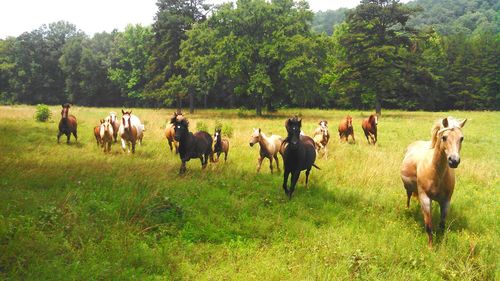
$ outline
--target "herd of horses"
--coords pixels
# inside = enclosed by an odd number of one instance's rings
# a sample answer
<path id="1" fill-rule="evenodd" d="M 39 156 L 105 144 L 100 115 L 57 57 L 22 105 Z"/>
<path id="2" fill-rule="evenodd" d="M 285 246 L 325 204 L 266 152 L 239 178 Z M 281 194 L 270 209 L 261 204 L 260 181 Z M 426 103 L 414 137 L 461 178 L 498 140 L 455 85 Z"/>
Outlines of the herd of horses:
<path id="1" fill-rule="evenodd" d="M 409 208 L 411 196 L 418 197 L 424 218 L 425 229 L 428 235 L 428 245 L 432 248 L 432 226 L 431 205 L 432 199 L 440 204 L 441 218 L 440 227 L 444 228 L 455 184 L 454 170 L 460 164 L 460 152 L 463 139 L 462 129 L 468 119 L 460 121 L 451 117 L 438 120 L 431 128 L 431 141 L 416 141 L 408 146 L 401 166 L 400 175 L 407 194 L 407 208 Z M 273 159 L 279 173 L 280 169 L 278 154 L 282 157 L 284 166 L 283 187 L 286 195 L 291 199 L 301 172 L 305 171 L 306 177 L 305 184 L 307 189 L 309 175 L 313 167 L 320 169 L 315 163 L 316 157 L 322 153 L 324 158 L 327 158 L 327 145 L 330 139 L 327 120 L 321 120 L 310 138 L 301 129 L 303 120 L 296 116 L 287 119 L 285 123 L 287 138 L 276 135 L 267 136 L 260 128 L 254 128 L 248 145 L 259 144 L 260 148 L 256 171 L 259 172 L 264 158 L 269 159 L 271 173 L 273 173 Z M 175 149 L 175 153 L 179 155 L 181 162 L 179 174 L 185 173 L 187 160 L 199 158 L 203 169 L 207 166 L 208 162 L 217 162 L 222 152 L 226 162 L 229 150 L 229 140 L 222 137 L 221 129 L 216 129 L 213 137 L 205 131 L 189 132 L 189 120 L 178 110 L 173 115 L 164 132 L 171 151 Z M 109 152 L 112 142 L 117 142 L 118 134 L 121 139 L 122 149 L 134 153 L 136 144 L 141 144 L 145 128 L 140 119 L 129 111 L 122 111 L 122 117 L 120 121 L 113 111 L 105 118 L 100 120 L 100 124 L 94 128 L 94 134 L 97 144 L 101 146 L 104 152 Z M 77 118 L 69 113 L 70 104 L 63 104 L 57 138 L 58 142 L 62 134 L 66 134 L 68 144 L 72 133 L 77 141 Z M 369 144 L 376 145 L 378 117 L 373 114 L 362 121 L 362 129 Z M 351 115 L 341 119 L 338 129 L 340 140 L 348 142 L 350 136 L 355 141 Z M 288 178 L 291 174 L 291 184 L 288 188 Z"/>

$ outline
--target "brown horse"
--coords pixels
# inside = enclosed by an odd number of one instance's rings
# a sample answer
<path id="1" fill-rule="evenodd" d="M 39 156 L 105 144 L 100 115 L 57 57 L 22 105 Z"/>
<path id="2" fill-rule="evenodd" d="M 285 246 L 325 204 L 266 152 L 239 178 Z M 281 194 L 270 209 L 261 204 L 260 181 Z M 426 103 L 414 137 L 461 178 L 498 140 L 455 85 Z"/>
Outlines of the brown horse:
<path id="1" fill-rule="evenodd" d="M 111 145 L 113 141 L 114 131 L 113 126 L 109 120 L 104 121 L 100 126 L 100 135 L 101 145 L 103 149 L 103 152 L 110 152 L 111 150 Z"/>
<path id="2" fill-rule="evenodd" d="M 171 123 L 170 123 L 166 125 L 165 136 L 166 137 L 171 151 L 175 148 L 175 152 L 177 155 L 178 151 L 178 147 L 179 145 L 177 141 L 176 142 L 174 138 L 175 136 L 175 132 L 174 125 Z M 174 118 L 179 121 L 184 118 L 179 109 L 177 112 L 174 112 L 173 117 Z"/>
<path id="3" fill-rule="evenodd" d="M 369 144 L 373 144 L 374 146 L 377 141 L 377 133 L 378 117 L 376 114 L 372 114 L 367 118 L 362 121 L 362 128 L 364 132 L 366 138 Z"/>
<path id="4" fill-rule="evenodd" d="M 268 158 L 270 162 L 271 173 L 273 173 L 273 168 L 272 161 L 274 157 L 274 161 L 275 160 L 278 172 L 280 172 L 278 156 L 277 155 L 281 146 L 282 142 L 281 136 L 276 135 L 272 135 L 268 137 L 263 133 L 262 133 L 260 128 L 256 129 L 254 128 L 249 144 L 251 147 L 258 142 L 260 146 L 260 152 L 258 160 L 257 172 L 259 172 L 264 158 Z"/>
<path id="5" fill-rule="evenodd" d="M 355 142 L 354 131 L 352 124 L 352 117 L 348 115 L 343 119 L 342 119 L 339 125 L 338 129 L 340 140 L 345 139 L 346 142 L 348 142 L 348 137 L 352 135 L 352 139 L 354 143 Z"/>
<path id="6" fill-rule="evenodd" d="M 120 123 L 119 132 L 121 138 L 122 146 L 123 151 L 125 152 L 128 146 L 130 153 L 130 145 L 132 153 L 135 153 L 135 147 L 137 142 L 141 143 L 143 137 L 144 125 L 142 124 L 137 116 L 132 114 L 132 111 L 126 112 L 122 110 L 122 122 Z"/>
<path id="7" fill-rule="evenodd" d="M 218 161 L 221 153 L 224 153 L 224 160 L 227 161 L 227 157 L 229 149 L 229 141 L 224 138 L 223 140 L 221 133 L 221 129 L 216 129 L 214 135 L 214 153 L 216 153 L 217 157 L 216 161 Z"/>
<path id="8" fill-rule="evenodd" d="M 117 137 L 119 129 L 120 123 L 115 112 L 111 112 L 110 111 L 109 116 L 106 117 L 106 120 L 112 125 L 113 129 L 113 137 L 115 144 L 117 141 Z"/>
<path id="9" fill-rule="evenodd" d="M 103 119 L 101 119 L 99 125 L 94 127 L 93 132 L 94 130 L 94 135 L 98 146 L 101 145 L 101 141 L 100 130 L 101 124 L 102 124 L 106 121 Z"/>
<path id="10" fill-rule="evenodd" d="M 62 105 L 61 118 L 58 126 L 59 130 L 57 137 L 58 144 L 60 141 L 60 136 L 64 133 L 67 137 L 67 142 L 69 145 L 70 137 L 72 133 L 74 137 L 76 142 L 78 141 L 77 138 L 77 121 L 75 116 L 71 115 L 69 115 L 69 109 L 71 105 L 69 103 L 63 104 Z"/>
<path id="11" fill-rule="evenodd" d="M 179 146 L 178 150 L 180 158 L 182 162 L 180 169 L 179 174 L 183 174 L 186 170 L 186 162 L 194 158 L 200 158 L 203 170 L 206 166 L 210 157 L 211 162 L 213 162 L 212 137 L 206 131 L 201 131 L 194 133 L 189 132 L 189 122 L 185 117 L 181 118 L 173 117 L 170 122 L 174 125 L 175 135 L 174 139 L 179 142 Z"/>
<path id="12" fill-rule="evenodd" d="M 282 155 L 284 163 L 284 175 L 283 188 L 286 194 L 291 199 L 293 193 L 298 179 L 302 170 L 306 170 L 306 189 L 308 186 L 308 179 L 312 166 L 319 168 L 314 164 L 316 157 L 315 145 L 313 139 L 307 136 L 300 134 L 301 130 L 301 121 L 298 117 L 288 118 L 285 124 L 286 129 L 288 134 L 287 138 L 283 141 L 282 146 L 283 151 Z M 288 177 L 291 172 L 292 176 L 290 189 L 287 188 Z"/>
<path id="13" fill-rule="evenodd" d="M 320 151 L 320 150 L 324 150 L 323 157 L 327 158 L 327 146 L 330 136 L 328 130 L 328 125 L 327 127 L 328 122 L 326 120 L 322 120 L 318 123 L 319 125 L 315 130 L 313 134 L 313 139 L 314 141 L 317 154 L 319 155 Z"/>
<path id="14" fill-rule="evenodd" d="M 445 225 L 445 220 L 450 207 L 451 197 L 453 193 L 455 184 L 455 179 L 454 168 L 457 168 L 460 162 L 460 151 L 463 139 L 462 129 L 467 120 L 459 121 L 450 117 L 443 119 L 436 123 L 432 129 L 432 136 L 431 141 L 418 141 L 413 143 L 408 147 L 402 164 L 401 173 L 402 180 L 407 193 L 407 209 L 409 206 L 412 194 L 417 196 L 420 202 L 425 224 L 425 228 L 428 235 L 428 245 L 432 248 L 432 236 L 431 205 L 432 200 L 436 201 L 440 204 L 441 215 L 440 227 L 443 229 Z"/>

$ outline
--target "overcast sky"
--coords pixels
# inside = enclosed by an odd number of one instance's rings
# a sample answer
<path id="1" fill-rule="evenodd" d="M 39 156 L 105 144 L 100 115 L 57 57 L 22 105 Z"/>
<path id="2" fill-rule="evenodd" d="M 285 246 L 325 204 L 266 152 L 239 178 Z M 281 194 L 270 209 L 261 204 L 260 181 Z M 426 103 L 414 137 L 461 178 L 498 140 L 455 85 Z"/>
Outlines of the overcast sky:
<path id="1" fill-rule="evenodd" d="M 126 25 L 130 23 L 134 24 L 139 23 L 145 25 L 152 24 L 157 8 L 155 4 L 157 0 L 0 0 L 0 38 L 5 38 L 8 36 L 18 36 L 24 32 L 34 30 L 42 25 L 62 20 L 75 24 L 77 28 L 83 30 L 87 35 L 92 35 L 97 32 L 105 31 L 109 32 L 116 28 L 122 31 Z M 344 7 L 352 8 L 358 4 L 360 0 L 309 0 L 311 9 L 315 11 L 333 9 Z M 206 3 L 218 3 L 227 2 L 227 0 L 207 0 Z"/>

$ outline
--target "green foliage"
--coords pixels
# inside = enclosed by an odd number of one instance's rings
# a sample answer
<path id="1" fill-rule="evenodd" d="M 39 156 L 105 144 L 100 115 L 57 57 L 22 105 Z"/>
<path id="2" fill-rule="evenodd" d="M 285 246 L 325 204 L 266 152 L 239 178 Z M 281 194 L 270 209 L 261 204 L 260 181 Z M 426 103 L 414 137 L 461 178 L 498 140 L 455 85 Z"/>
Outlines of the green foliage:
<path id="1" fill-rule="evenodd" d="M 233 127 L 228 123 L 227 123 L 223 125 L 222 130 L 222 134 L 230 138 L 233 137 Z"/>
<path id="2" fill-rule="evenodd" d="M 336 27 L 344 21 L 349 10 L 350 9 L 344 8 L 340 8 L 335 10 L 319 11 L 314 14 L 312 25 L 312 30 L 318 33 L 325 33 L 330 36 L 332 35 Z"/>
<path id="3" fill-rule="evenodd" d="M 49 107 L 47 105 L 43 104 L 38 104 L 36 108 L 35 117 L 36 120 L 40 122 L 45 122 L 49 120 L 51 116 L 51 112 Z"/>
<path id="4" fill-rule="evenodd" d="M 201 121 L 198 121 L 196 124 L 196 130 L 198 131 L 202 131 L 209 132 L 209 130 L 208 126 L 205 122 Z"/>

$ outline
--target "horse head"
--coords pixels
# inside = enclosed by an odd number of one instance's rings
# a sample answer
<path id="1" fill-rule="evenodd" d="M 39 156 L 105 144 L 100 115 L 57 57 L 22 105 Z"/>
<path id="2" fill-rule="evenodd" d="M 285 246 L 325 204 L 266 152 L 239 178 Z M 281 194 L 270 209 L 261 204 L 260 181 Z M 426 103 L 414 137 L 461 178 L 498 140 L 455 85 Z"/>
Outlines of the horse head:
<path id="1" fill-rule="evenodd" d="M 346 118 L 347 128 L 351 128 L 353 127 L 352 124 L 352 117 L 348 115 L 347 117 L 346 115 Z"/>
<path id="2" fill-rule="evenodd" d="M 221 140 L 221 129 L 216 129 L 213 137 L 214 140 L 213 140 L 215 144 L 219 143 Z"/>
<path id="3" fill-rule="evenodd" d="M 319 123 L 321 130 L 325 138 L 326 137 L 328 136 L 328 122 L 325 120 L 321 120 Z"/>
<path id="4" fill-rule="evenodd" d="M 467 119 L 460 121 L 455 119 L 451 117 L 448 117 L 443 119 L 433 127 L 433 139 L 432 143 L 434 148 L 439 149 L 445 153 L 450 168 L 457 168 L 460 163 L 460 153 L 462 142 L 464 138 L 462 131 L 462 129 L 465 124 Z"/>
<path id="5" fill-rule="evenodd" d="M 261 137 L 261 130 L 260 128 L 256 129 L 257 128 L 253 128 L 253 132 L 251 136 L 251 138 L 249 144 L 251 147 L 255 144 L 259 142 Z"/>
<path id="6" fill-rule="evenodd" d="M 286 121 L 285 126 L 286 129 L 288 134 L 287 138 L 287 142 L 290 144 L 290 148 L 293 150 L 297 149 L 300 139 L 301 123 L 301 119 L 295 116 L 296 117 L 290 118 Z"/>
<path id="7" fill-rule="evenodd" d="M 116 121 L 116 113 L 114 112 L 110 112 L 109 114 L 110 122 L 114 124 Z"/>
<path id="8" fill-rule="evenodd" d="M 131 115 L 132 111 L 123 111 L 122 109 L 122 115 L 123 113 L 122 120 L 122 124 L 125 132 L 126 131 L 130 131 L 132 127 L 131 124 Z"/>
<path id="9" fill-rule="evenodd" d="M 377 126 L 378 124 L 378 116 L 376 114 L 372 114 L 371 116 L 370 114 L 369 120 L 370 124 L 374 124 L 374 126 Z"/>
<path id="10" fill-rule="evenodd" d="M 175 133 L 174 138 L 176 141 L 180 141 L 182 137 L 188 133 L 189 132 L 188 125 L 189 127 L 189 123 L 187 119 L 183 118 L 180 119 L 180 121 L 177 117 L 179 116 L 173 116 L 170 123 L 174 126 L 174 129 Z"/>
<path id="11" fill-rule="evenodd" d="M 64 103 L 66 104 L 62 104 L 62 108 L 61 115 L 62 119 L 67 119 L 68 117 L 68 116 L 70 105 L 69 103 Z"/>

